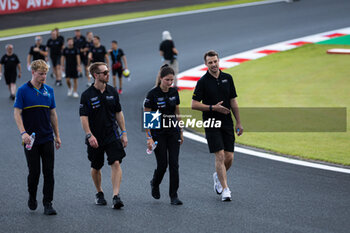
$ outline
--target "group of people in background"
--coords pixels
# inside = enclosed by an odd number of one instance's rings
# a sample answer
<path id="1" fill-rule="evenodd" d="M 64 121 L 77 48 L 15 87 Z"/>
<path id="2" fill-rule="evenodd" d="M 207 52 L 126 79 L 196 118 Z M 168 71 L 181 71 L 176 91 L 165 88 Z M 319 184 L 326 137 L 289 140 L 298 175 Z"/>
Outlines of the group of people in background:
<path id="1" fill-rule="evenodd" d="M 51 31 L 50 37 L 45 45 L 41 36 L 35 36 L 35 44 L 31 46 L 27 58 L 27 68 L 30 72 L 30 65 L 32 61 L 41 59 L 52 64 L 52 70 L 51 77 L 55 79 L 55 86 L 62 86 L 62 78 L 65 77 L 68 89 L 67 95 L 75 98 L 79 98 L 78 89 L 78 78 L 85 75 L 88 87 L 93 83 L 88 68 L 93 62 L 104 62 L 111 67 L 111 71 L 113 75 L 113 87 L 117 88 L 116 75 L 119 79 L 118 93 L 122 95 L 123 85 L 123 81 L 122 77 L 129 77 L 130 73 L 128 69 L 127 59 L 123 50 L 119 48 L 116 40 L 112 40 L 110 49 L 108 50 L 101 44 L 99 36 L 93 35 L 93 32 L 87 32 L 86 37 L 82 35 L 79 29 L 75 30 L 75 37 L 70 37 L 65 41 L 64 37 L 60 34 L 57 28 Z M 16 77 L 20 78 L 22 73 L 20 61 L 17 55 L 13 53 L 14 47 L 12 44 L 5 45 L 6 53 L 1 59 L 0 66 L 0 79 L 2 76 L 2 68 L 4 68 L 5 81 L 9 88 L 10 94 L 10 98 L 14 101 L 16 92 Z"/>

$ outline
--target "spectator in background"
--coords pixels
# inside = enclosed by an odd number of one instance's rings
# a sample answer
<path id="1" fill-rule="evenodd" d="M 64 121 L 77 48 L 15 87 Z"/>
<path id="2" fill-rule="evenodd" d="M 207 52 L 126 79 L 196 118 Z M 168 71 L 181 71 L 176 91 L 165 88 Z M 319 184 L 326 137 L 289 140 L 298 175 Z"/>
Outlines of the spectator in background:
<path id="1" fill-rule="evenodd" d="M 93 47 L 90 49 L 88 57 L 89 61 L 89 65 L 96 62 L 102 62 L 107 64 L 107 68 L 109 69 L 109 59 L 107 51 L 105 47 L 106 46 L 101 45 L 99 36 L 94 36 L 93 41 Z"/>
<path id="2" fill-rule="evenodd" d="M 60 86 L 62 85 L 61 68 L 61 58 L 62 50 L 64 45 L 64 41 L 63 43 L 62 40 L 57 37 L 57 32 L 56 30 L 52 30 L 51 33 L 51 37 L 47 42 L 47 47 L 49 48 L 50 58 L 51 62 L 53 66 L 53 71 L 56 78 L 56 82 L 55 84 L 56 86 Z"/>
<path id="3" fill-rule="evenodd" d="M 121 94 L 122 94 L 122 81 L 123 71 L 124 69 L 128 69 L 126 55 L 125 57 L 124 51 L 120 48 L 118 48 L 118 44 L 117 41 L 113 40 L 111 44 L 111 49 L 107 52 L 110 54 L 112 62 L 112 66 L 113 84 L 114 88 L 117 89 L 116 80 L 116 76 L 118 73 L 119 83 L 119 88 L 118 93 Z"/>
<path id="4" fill-rule="evenodd" d="M 6 51 L 6 54 L 2 56 L 0 63 L 0 79 L 2 75 L 2 66 L 4 66 L 4 74 L 6 83 L 8 86 L 10 93 L 10 99 L 15 100 L 16 88 L 17 68 L 18 70 L 18 78 L 22 77 L 21 76 L 21 67 L 20 62 L 16 54 L 13 53 L 13 45 L 8 43 L 5 47 Z"/>
<path id="5" fill-rule="evenodd" d="M 162 35 L 162 39 L 163 41 L 161 42 L 159 50 L 160 50 L 160 56 L 164 57 L 163 58 L 163 64 L 167 64 L 175 71 L 174 87 L 177 88 L 177 75 L 179 71 L 179 67 L 177 59 L 178 52 L 175 46 L 170 33 L 169 31 L 163 31 Z"/>
<path id="6" fill-rule="evenodd" d="M 86 43 L 86 39 L 85 37 L 81 35 L 81 31 L 78 28 L 76 31 L 75 29 L 74 46 L 74 47 L 78 49 L 79 50 L 80 60 L 81 60 L 85 66 L 88 64 L 83 62 L 83 61 L 87 59 L 88 58 L 84 58 L 84 50 Z M 82 73 L 80 71 L 79 76 L 80 77 L 82 77 Z"/>
<path id="7" fill-rule="evenodd" d="M 61 34 L 60 36 L 59 30 L 60 29 L 56 28 L 53 30 L 56 31 L 57 35 L 57 39 L 61 41 L 62 43 L 63 45 L 64 43 L 64 38 Z"/>
<path id="8" fill-rule="evenodd" d="M 39 60 L 39 59 L 46 60 L 46 56 L 48 55 L 47 48 L 45 45 L 42 45 L 42 37 L 40 36 L 36 36 L 35 39 L 35 45 L 31 46 L 29 53 L 27 57 L 27 68 L 30 72 L 31 63 L 32 61 Z"/>
<path id="9" fill-rule="evenodd" d="M 81 72 L 80 52 L 78 48 L 74 47 L 74 39 L 72 38 L 68 38 L 67 41 L 67 46 L 63 51 L 63 55 L 61 59 L 62 69 L 65 70 L 66 76 L 66 82 L 68 87 L 68 91 L 67 95 L 69 96 L 73 96 L 74 98 L 78 98 L 79 96 L 77 89 L 78 84 L 77 80 L 78 76 L 78 72 Z M 74 84 L 72 88 L 70 79 L 73 79 Z"/>
<path id="10" fill-rule="evenodd" d="M 90 86 L 92 84 L 90 74 L 88 70 L 89 64 L 88 59 L 88 55 L 90 50 L 93 46 L 93 33 L 91 32 L 87 32 L 86 35 L 86 42 L 84 48 L 84 55 L 82 59 L 82 63 L 84 64 L 85 68 L 85 74 L 87 78 L 88 84 L 87 82 L 87 86 Z"/>

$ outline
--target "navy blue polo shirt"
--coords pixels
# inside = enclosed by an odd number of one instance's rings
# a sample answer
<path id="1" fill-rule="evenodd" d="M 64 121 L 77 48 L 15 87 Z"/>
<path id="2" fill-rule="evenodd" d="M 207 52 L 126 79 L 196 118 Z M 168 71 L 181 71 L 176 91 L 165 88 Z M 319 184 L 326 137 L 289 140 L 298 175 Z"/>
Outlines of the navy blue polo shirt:
<path id="1" fill-rule="evenodd" d="M 22 118 L 25 130 L 29 134 L 35 133 L 36 135 L 34 145 L 37 145 L 45 143 L 54 139 L 53 134 L 53 130 L 51 125 L 50 114 L 52 109 L 56 108 L 53 89 L 44 83 L 39 90 L 34 87 L 29 80 L 19 88 L 17 92 L 14 107 L 22 110 Z"/>

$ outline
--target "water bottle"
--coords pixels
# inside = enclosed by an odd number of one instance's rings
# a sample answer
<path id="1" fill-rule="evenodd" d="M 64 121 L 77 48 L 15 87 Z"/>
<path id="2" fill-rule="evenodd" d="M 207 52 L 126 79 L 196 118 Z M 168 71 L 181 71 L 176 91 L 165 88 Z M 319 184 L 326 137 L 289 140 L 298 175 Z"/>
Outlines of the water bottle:
<path id="1" fill-rule="evenodd" d="M 151 154 L 157 146 L 157 142 L 158 143 L 156 140 L 153 145 L 152 143 L 152 148 L 150 151 L 148 148 L 147 146 L 146 152 L 147 154 Z"/>
<path id="2" fill-rule="evenodd" d="M 35 140 L 35 133 L 33 132 L 30 136 L 30 141 L 31 139 L 30 144 L 26 144 L 26 146 L 25 146 L 27 150 L 31 150 Z"/>

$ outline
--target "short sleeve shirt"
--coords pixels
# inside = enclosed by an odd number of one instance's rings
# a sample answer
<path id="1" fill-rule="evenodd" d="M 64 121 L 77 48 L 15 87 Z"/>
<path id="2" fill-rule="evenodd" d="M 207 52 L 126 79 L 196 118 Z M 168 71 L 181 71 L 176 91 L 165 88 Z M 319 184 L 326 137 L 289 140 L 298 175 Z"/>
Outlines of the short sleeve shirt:
<path id="1" fill-rule="evenodd" d="M 163 115 L 172 116 L 171 120 L 176 120 L 175 114 L 176 108 L 176 106 L 180 104 L 180 100 L 178 92 L 175 88 L 169 88 L 169 92 L 163 92 L 159 86 L 158 86 L 149 91 L 144 101 L 144 107 L 149 108 L 152 110 L 150 111 L 155 111 L 159 110 L 160 113 L 162 113 L 162 117 L 163 119 Z M 154 129 L 150 130 L 153 132 L 154 131 L 159 133 L 166 132 L 171 132 L 176 131 L 178 130 L 172 127 L 171 128 L 163 129 L 164 128 L 154 130 Z M 161 122 L 163 121 L 161 118 Z"/>
<path id="2" fill-rule="evenodd" d="M 50 114 L 52 109 L 56 108 L 55 100 L 54 96 L 54 92 L 52 88 L 45 84 L 39 89 L 34 88 L 34 87 L 29 80 L 28 82 L 24 84 L 18 89 L 15 100 L 14 107 L 22 110 L 22 118 L 25 130 L 28 134 L 35 133 L 36 135 L 34 145 L 42 144 L 53 140 L 53 130 L 51 125 Z"/>
<path id="3" fill-rule="evenodd" d="M 159 50 L 163 52 L 164 56 L 163 54 L 165 60 L 170 60 L 174 59 L 173 47 L 174 49 L 175 47 L 174 42 L 171 40 L 165 40 L 161 42 Z"/>
<path id="4" fill-rule="evenodd" d="M 86 41 L 85 37 L 83 36 L 78 37 L 80 38 L 74 37 L 74 47 L 78 48 L 80 52 L 80 49 L 85 47 Z"/>
<path id="5" fill-rule="evenodd" d="M 31 56 L 32 54 L 32 59 L 33 61 L 38 60 L 40 59 L 45 60 L 45 56 L 44 56 L 38 52 L 34 51 L 34 48 L 38 46 L 34 45 L 32 46 L 31 47 L 29 53 Z M 39 48 L 41 51 L 45 51 L 45 52 L 47 51 L 47 47 L 43 45 L 40 45 Z"/>
<path id="6" fill-rule="evenodd" d="M 62 45 L 63 47 L 64 42 L 60 39 L 58 38 L 54 40 L 50 38 L 47 42 L 47 47 L 50 48 L 50 56 L 57 56 L 61 55 Z"/>
<path id="7" fill-rule="evenodd" d="M 203 76 L 201 78 L 197 83 L 194 91 L 192 99 L 203 103 L 207 105 L 214 105 L 223 100 L 223 106 L 231 110 L 230 100 L 237 97 L 235 86 L 231 75 L 220 71 L 220 74 L 218 78 L 214 77 L 208 72 Z M 223 114 L 215 111 L 211 112 L 207 111 L 203 111 L 203 120 L 206 120 L 210 118 L 214 118 L 217 120 L 221 120 L 223 126 L 229 126 L 233 125 L 231 114 Z"/>
<path id="8" fill-rule="evenodd" d="M 3 65 L 4 65 L 4 71 L 5 75 L 8 75 L 12 73 L 17 73 L 17 66 L 20 62 L 16 54 L 12 54 L 11 56 L 8 56 L 6 53 L 1 59 L 0 63 Z"/>
<path id="9" fill-rule="evenodd" d="M 116 50 L 112 50 L 110 54 L 111 56 L 112 64 L 116 64 L 114 63 L 120 62 L 120 63 L 122 62 L 121 57 L 125 55 L 123 50 L 119 48 Z"/>
<path id="10" fill-rule="evenodd" d="M 105 62 L 105 56 L 107 53 L 106 49 L 105 48 L 102 44 L 101 46 L 97 48 L 95 47 L 90 48 L 90 52 L 92 53 L 92 62 Z"/>
<path id="11" fill-rule="evenodd" d="M 63 55 L 66 59 L 65 65 L 66 63 L 66 69 L 76 69 L 77 65 L 77 55 L 81 54 L 80 53 L 78 48 L 70 48 L 66 47 L 63 51 Z"/>
<path id="12" fill-rule="evenodd" d="M 94 47 L 93 44 L 93 43 L 91 40 L 89 43 L 87 40 L 84 46 L 84 48 L 88 48 L 89 50 Z"/>
<path id="13" fill-rule="evenodd" d="M 96 137 L 100 145 L 105 145 L 115 141 L 115 140 L 119 139 L 119 134 L 118 134 L 115 114 L 122 111 L 117 91 L 111 86 L 107 84 L 105 91 L 102 93 L 92 85 L 87 90 L 82 93 L 80 105 L 80 116 L 87 116 L 92 134 Z"/>

